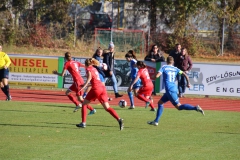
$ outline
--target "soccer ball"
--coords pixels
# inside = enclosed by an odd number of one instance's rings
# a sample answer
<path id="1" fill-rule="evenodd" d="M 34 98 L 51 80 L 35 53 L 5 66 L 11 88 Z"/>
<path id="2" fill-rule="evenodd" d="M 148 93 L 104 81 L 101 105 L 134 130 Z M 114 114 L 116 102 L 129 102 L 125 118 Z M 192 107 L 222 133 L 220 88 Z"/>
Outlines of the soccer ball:
<path id="1" fill-rule="evenodd" d="M 103 68 L 102 69 L 106 71 L 107 69 L 108 68 L 106 63 L 102 63 L 99 65 Z"/>
<path id="2" fill-rule="evenodd" d="M 119 107 L 124 108 L 127 106 L 127 102 L 126 101 L 122 99 L 122 100 L 119 101 Z"/>

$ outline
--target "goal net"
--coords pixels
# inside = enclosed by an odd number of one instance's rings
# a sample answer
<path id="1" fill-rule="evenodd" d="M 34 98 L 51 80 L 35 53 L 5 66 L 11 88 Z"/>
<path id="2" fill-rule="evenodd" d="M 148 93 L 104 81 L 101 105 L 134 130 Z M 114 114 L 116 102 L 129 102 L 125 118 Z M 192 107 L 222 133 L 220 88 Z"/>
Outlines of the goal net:
<path id="1" fill-rule="evenodd" d="M 145 52 L 145 50 L 146 44 L 144 31 L 140 30 L 128 30 L 122 29 L 124 30 L 118 29 L 112 29 L 112 40 L 115 46 L 115 51 L 118 52 L 123 52 L 125 53 L 129 50 L 133 50 L 137 53 L 144 54 Z M 100 47 L 104 49 L 107 49 L 109 44 L 111 40 L 111 29 L 95 28 L 95 44 L 94 46 L 96 50 L 99 46 Z"/>

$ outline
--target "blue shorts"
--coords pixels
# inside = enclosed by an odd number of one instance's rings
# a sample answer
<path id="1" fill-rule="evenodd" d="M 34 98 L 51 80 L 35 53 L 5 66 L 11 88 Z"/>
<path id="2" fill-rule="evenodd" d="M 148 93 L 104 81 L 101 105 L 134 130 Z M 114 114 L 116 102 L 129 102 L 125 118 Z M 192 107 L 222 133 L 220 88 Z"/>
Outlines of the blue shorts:
<path id="1" fill-rule="evenodd" d="M 2 68 L 4 69 L 0 69 L 0 80 L 1 82 L 3 78 L 7 78 L 8 80 L 9 76 L 9 69 L 8 69 Z"/>
<path id="2" fill-rule="evenodd" d="M 165 103 L 169 101 L 175 106 L 175 105 L 179 103 L 179 98 L 177 92 L 169 91 L 167 93 L 167 90 L 165 94 L 164 92 L 164 94 L 161 98 L 161 101 Z"/>
<path id="3" fill-rule="evenodd" d="M 99 74 L 100 80 L 101 82 L 105 83 L 105 80 L 102 74 Z"/>
<path id="4" fill-rule="evenodd" d="M 141 81 L 139 80 L 133 85 L 133 89 L 139 89 L 141 86 Z M 132 80 L 131 84 L 132 84 L 134 80 Z"/>

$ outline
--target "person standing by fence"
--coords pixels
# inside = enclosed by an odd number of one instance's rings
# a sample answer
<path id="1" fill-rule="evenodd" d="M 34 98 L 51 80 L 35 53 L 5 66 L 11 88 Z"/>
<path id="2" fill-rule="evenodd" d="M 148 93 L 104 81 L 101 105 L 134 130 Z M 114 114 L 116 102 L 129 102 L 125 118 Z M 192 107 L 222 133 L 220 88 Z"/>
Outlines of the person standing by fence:
<path id="1" fill-rule="evenodd" d="M 184 73 L 189 74 L 187 73 L 191 70 L 192 66 L 192 61 L 190 56 L 189 56 L 186 48 L 182 48 L 181 51 L 180 55 L 176 58 L 176 62 L 175 63 L 176 67 L 183 71 Z M 182 73 L 180 76 L 179 74 L 177 78 L 178 82 L 178 86 L 179 96 L 180 98 L 184 97 L 185 92 L 187 84 L 187 80 L 186 79 L 183 75 Z"/>
<path id="2" fill-rule="evenodd" d="M 114 46 L 113 42 L 110 42 L 108 49 L 109 50 L 104 50 L 103 57 L 103 63 L 106 63 L 108 67 L 109 68 L 105 71 L 104 72 L 106 76 L 106 77 L 110 78 L 113 84 L 114 94 L 115 92 L 115 98 L 121 97 L 124 95 L 120 95 L 118 92 L 117 80 L 116 79 L 114 65 Z"/>
<path id="3" fill-rule="evenodd" d="M 175 49 L 170 52 L 169 55 L 170 56 L 174 58 L 174 65 L 176 68 L 177 57 L 180 55 L 181 51 L 181 45 L 180 44 L 176 44 L 175 47 Z"/>
<path id="4" fill-rule="evenodd" d="M 159 47 L 155 44 L 151 47 L 151 49 L 144 59 L 145 61 L 149 61 L 154 63 L 155 62 L 163 62 L 165 61 L 165 57 L 163 55 L 163 51 L 161 51 Z M 155 88 L 155 81 L 153 80 L 154 87 L 153 90 L 152 94 L 155 95 L 156 95 Z"/>

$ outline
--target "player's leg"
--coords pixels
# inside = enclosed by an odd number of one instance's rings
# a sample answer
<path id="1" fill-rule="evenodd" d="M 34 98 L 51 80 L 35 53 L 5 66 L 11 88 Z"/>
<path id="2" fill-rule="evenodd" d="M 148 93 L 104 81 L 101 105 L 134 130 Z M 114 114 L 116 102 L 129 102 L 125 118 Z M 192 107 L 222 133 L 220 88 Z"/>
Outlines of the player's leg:
<path id="1" fill-rule="evenodd" d="M 151 108 L 150 112 L 151 111 L 156 111 L 155 107 L 154 106 L 153 100 L 152 100 L 150 95 L 146 95 L 148 96 L 144 96 L 149 100 L 146 104 L 147 107 L 149 105 Z"/>
<path id="2" fill-rule="evenodd" d="M 182 95 L 182 77 L 179 73 L 177 76 L 178 84 L 178 94 L 179 92 L 178 97 L 180 97 L 181 99 Z"/>
<path id="3" fill-rule="evenodd" d="M 75 96 L 72 95 L 72 91 L 70 88 L 66 90 L 65 94 L 69 99 L 71 101 L 75 104 L 76 107 L 81 108 L 82 107 L 80 103 L 75 97 Z"/>
<path id="4" fill-rule="evenodd" d="M 184 96 L 187 84 L 187 82 L 186 78 L 182 75 L 182 97 L 186 97 Z"/>
<path id="5" fill-rule="evenodd" d="M 69 99 L 71 101 L 75 104 L 76 108 L 78 105 L 80 109 L 81 106 L 80 103 L 75 97 L 75 96 L 72 95 L 72 91 L 74 91 L 76 94 L 78 91 L 78 86 L 77 82 L 74 82 L 65 93 Z"/>
<path id="6" fill-rule="evenodd" d="M 169 92 L 169 99 L 173 105 L 174 105 L 176 109 L 181 110 L 194 110 L 199 112 L 203 114 L 204 116 L 204 111 L 202 109 L 199 105 L 195 106 L 193 106 L 189 104 L 181 104 L 177 95 L 177 92 Z"/>
<path id="7" fill-rule="evenodd" d="M 1 72 L 1 78 L 2 76 L 1 80 L 2 84 L 1 83 L 1 88 L 4 93 L 6 96 L 6 100 L 9 101 L 12 99 L 10 94 L 9 91 L 8 76 L 9 78 L 9 70 L 7 69 L 2 69 Z"/>
<path id="8" fill-rule="evenodd" d="M 156 118 L 152 121 L 148 121 L 147 123 L 151 125 L 157 126 L 158 124 L 164 109 L 164 108 L 163 104 L 167 102 L 168 101 L 169 101 L 167 94 L 165 93 L 158 102 L 158 107 L 156 115 Z"/>
<path id="9" fill-rule="evenodd" d="M 98 94 L 99 92 L 98 99 L 99 101 L 107 112 L 109 113 L 118 121 L 120 129 L 121 131 L 123 128 L 123 119 L 120 118 L 116 111 L 112 108 L 110 106 L 108 102 L 108 97 L 107 92 L 105 87 L 103 87 L 100 93 L 100 89 L 99 91 Z"/>
<path id="10" fill-rule="evenodd" d="M 99 74 L 100 80 L 105 87 L 105 80 L 102 74 Z M 108 101 L 112 101 L 112 98 L 108 97 Z"/>
<path id="11" fill-rule="evenodd" d="M 141 87 L 138 92 L 137 98 L 145 102 L 146 104 L 145 108 L 147 108 L 150 104 L 151 110 L 151 111 L 155 111 L 154 105 L 153 104 L 151 100 L 152 99 L 149 99 L 152 93 L 153 86 L 147 86 L 149 87 L 143 86 L 145 87 Z"/>
<path id="12" fill-rule="evenodd" d="M 3 93 L 7 96 L 5 91 L 4 86 L 2 80 L 0 82 L 1 89 Z"/>
<path id="13" fill-rule="evenodd" d="M 82 86 L 79 88 L 79 90 L 76 94 L 77 97 L 79 102 L 83 103 L 84 99 L 83 96 L 83 92 L 84 91 L 80 90 Z M 87 105 L 87 107 L 90 111 L 91 112 L 92 111 L 93 112 L 95 113 L 96 112 L 96 109 L 95 112 L 94 111 L 94 108 L 89 105 Z M 73 112 L 74 112 L 78 111 L 79 107 L 80 109 L 82 105 L 80 104 L 81 105 L 77 106 L 76 107 Z"/>
<path id="14" fill-rule="evenodd" d="M 87 105 L 91 102 L 89 100 L 85 99 L 84 98 L 84 102 L 82 104 L 82 113 L 81 111 L 82 117 L 82 122 L 80 124 L 76 124 L 77 127 L 84 128 L 86 127 L 87 111 Z"/>
<path id="15" fill-rule="evenodd" d="M 114 72 L 111 77 L 111 80 L 113 84 L 114 94 L 115 92 L 115 98 L 121 97 L 124 95 L 121 95 L 118 93 L 118 89 L 116 77 L 115 78 Z"/>
<path id="16" fill-rule="evenodd" d="M 205 114 L 203 110 L 199 105 L 193 106 L 189 104 L 182 104 L 178 103 L 178 104 L 174 106 L 179 110 L 194 110 L 201 113 L 202 115 L 206 115 Z"/>
<path id="17" fill-rule="evenodd" d="M 130 105 L 129 109 L 134 109 L 135 107 L 134 103 L 134 99 L 133 94 L 134 92 L 134 96 L 137 96 L 137 94 L 139 90 L 139 89 L 141 86 L 141 81 L 140 80 L 133 85 L 133 93 L 131 92 L 128 92 L 128 96 L 130 100 L 131 105 Z M 133 82 L 132 80 L 131 84 Z"/>
<path id="18" fill-rule="evenodd" d="M 108 102 L 102 102 L 102 105 L 106 111 L 112 115 L 118 122 L 119 124 L 120 130 L 122 130 L 124 126 L 123 125 L 123 119 L 119 117 L 119 116 L 116 111 L 112 108 L 110 106 Z"/>

